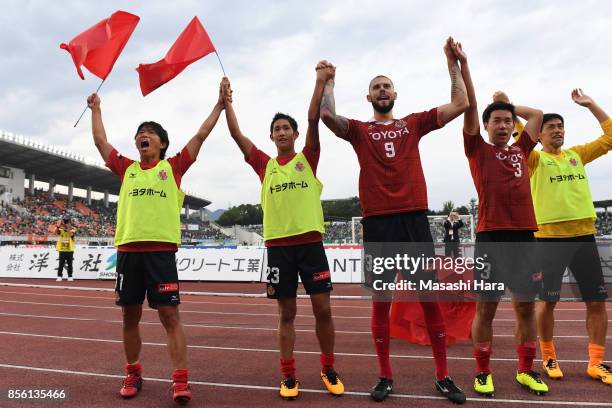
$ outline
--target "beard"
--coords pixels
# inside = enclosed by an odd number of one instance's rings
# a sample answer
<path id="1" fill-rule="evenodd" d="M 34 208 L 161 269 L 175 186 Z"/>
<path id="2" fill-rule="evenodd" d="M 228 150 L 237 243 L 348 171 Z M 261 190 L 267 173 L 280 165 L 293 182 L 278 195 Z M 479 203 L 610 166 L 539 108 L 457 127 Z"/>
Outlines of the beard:
<path id="1" fill-rule="evenodd" d="M 383 114 L 385 114 L 389 112 L 393 109 L 394 105 L 394 101 L 390 100 L 388 105 L 386 106 L 382 106 L 375 101 L 371 102 L 373 109 L 377 112 Z"/>

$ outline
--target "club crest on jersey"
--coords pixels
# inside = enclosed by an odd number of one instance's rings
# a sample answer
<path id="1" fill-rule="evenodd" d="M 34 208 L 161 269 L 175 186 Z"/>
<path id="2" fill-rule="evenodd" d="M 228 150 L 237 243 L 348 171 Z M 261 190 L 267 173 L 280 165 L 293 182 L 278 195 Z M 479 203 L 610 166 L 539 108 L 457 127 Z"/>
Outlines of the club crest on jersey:
<path id="1" fill-rule="evenodd" d="M 571 158 L 569 161 L 570 164 L 575 167 L 576 165 L 577 167 L 578 163 L 576 159 L 575 158 Z"/>
<path id="2" fill-rule="evenodd" d="M 161 170 L 158 174 L 158 178 L 163 181 L 165 181 L 168 177 L 168 176 L 165 170 Z"/>
<path id="3" fill-rule="evenodd" d="M 400 129 L 406 127 L 407 123 L 406 122 L 402 120 L 399 120 L 395 122 L 395 126 Z"/>
<path id="4" fill-rule="evenodd" d="M 296 164 L 295 169 L 300 172 L 304 171 L 305 167 L 304 164 L 300 161 L 299 160 Z"/>

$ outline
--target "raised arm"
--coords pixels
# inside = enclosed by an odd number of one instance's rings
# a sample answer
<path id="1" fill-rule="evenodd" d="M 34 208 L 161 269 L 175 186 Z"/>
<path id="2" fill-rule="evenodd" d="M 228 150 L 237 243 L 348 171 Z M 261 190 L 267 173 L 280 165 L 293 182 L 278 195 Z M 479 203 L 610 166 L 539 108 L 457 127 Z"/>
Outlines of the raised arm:
<path id="1" fill-rule="evenodd" d="M 228 79 L 226 84 L 222 88 L 222 93 L 224 100 L 225 106 L 226 120 L 231 136 L 234 140 L 246 158 L 247 158 L 254 144 L 247 137 L 243 135 L 239 127 L 236 115 L 233 106 L 232 93 L 231 86 Z"/>
<path id="2" fill-rule="evenodd" d="M 467 56 L 462 47 L 461 43 L 456 43 L 451 47 L 454 53 L 461 65 L 461 74 L 465 87 L 469 105 L 464 114 L 464 133 L 471 135 L 479 135 L 479 122 L 475 92 L 468 63 Z"/>
<path id="3" fill-rule="evenodd" d="M 446 42 L 443 48 L 447 59 L 447 63 L 451 82 L 451 103 L 437 107 L 438 115 L 438 123 L 441 127 L 457 117 L 468 109 L 469 105 L 468 98 L 464 81 L 461 70 L 458 63 L 458 58 L 453 49 L 457 47 L 452 37 L 449 37 Z"/>
<path id="4" fill-rule="evenodd" d="M 588 143 L 571 147 L 571 149 L 579 154 L 582 160 L 583 164 L 589 163 L 605 154 L 612 149 L 612 127 L 609 121 L 610 118 L 604 110 L 590 97 L 583 93 L 582 89 L 579 88 L 572 91 L 572 98 L 578 105 L 586 107 L 591 111 L 602 127 L 604 133 L 598 138 Z"/>
<path id="5" fill-rule="evenodd" d="M 308 112 L 308 125 L 306 139 L 306 146 L 312 150 L 319 150 L 319 136 L 318 125 L 320 114 L 320 106 L 326 81 L 333 78 L 335 74 L 335 67 L 330 63 L 326 61 L 320 61 L 316 67 L 316 81 Z"/>
<path id="6" fill-rule="evenodd" d="M 523 132 L 527 132 L 533 142 L 537 143 L 538 141 L 542 123 L 543 116 L 543 112 L 540 110 L 521 105 L 515 105 L 515 111 L 517 116 L 526 120 L 527 122 L 524 127 Z M 493 96 L 493 102 L 499 101 L 509 103 L 510 103 L 508 96 L 503 91 L 496 91 Z"/>
<path id="7" fill-rule="evenodd" d="M 598 121 L 600 123 L 604 122 L 610 118 L 606 112 L 589 96 L 583 93 L 582 88 L 578 88 L 573 90 L 571 96 L 573 101 L 579 105 L 588 108 Z"/>
<path id="8" fill-rule="evenodd" d="M 334 70 L 334 77 L 326 81 L 323 93 L 323 97 L 320 106 L 320 115 L 323 122 L 335 135 L 346 140 L 348 129 L 348 119 L 340 115 L 336 115 L 335 106 L 334 90 L 335 80 L 335 67 Z"/>
<path id="9" fill-rule="evenodd" d="M 94 142 L 103 160 L 107 162 L 109 156 L 114 148 L 110 143 L 108 143 L 102 119 L 101 106 L 101 101 L 99 97 L 95 92 L 87 98 L 87 106 L 92 110 L 92 131 Z"/>
<path id="10" fill-rule="evenodd" d="M 190 140 L 187 144 L 186 147 L 192 160 L 196 160 L 202 145 L 216 124 L 220 115 L 224 108 L 224 99 L 222 89 L 225 83 L 229 84 L 228 80 L 224 77 L 221 82 L 219 89 L 219 94 L 218 99 L 212 111 L 207 118 L 202 124 L 197 132 Z"/>

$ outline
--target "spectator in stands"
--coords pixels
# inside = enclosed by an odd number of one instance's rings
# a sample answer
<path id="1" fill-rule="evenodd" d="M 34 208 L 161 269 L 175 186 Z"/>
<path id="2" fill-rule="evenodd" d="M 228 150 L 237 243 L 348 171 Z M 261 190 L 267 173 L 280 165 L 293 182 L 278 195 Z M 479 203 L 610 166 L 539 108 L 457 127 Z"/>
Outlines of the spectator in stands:
<path id="1" fill-rule="evenodd" d="M 64 217 L 62 221 L 58 223 L 55 234 L 59 236 L 57 241 L 56 248 L 59 253 L 59 261 L 57 281 L 62 281 L 64 265 L 67 265 L 68 281 L 73 281 L 73 266 L 74 244 L 74 238 L 76 230 L 73 226 L 69 217 Z"/>
<path id="2" fill-rule="evenodd" d="M 449 214 L 448 219 L 444 222 L 445 236 L 444 234 L 445 250 L 445 256 L 451 256 L 454 258 L 460 256 L 459 249 L 460 238 L 459 231 L 464 225 L 463 221 L 459 218 L 459 214 L 452 210 Z"/>

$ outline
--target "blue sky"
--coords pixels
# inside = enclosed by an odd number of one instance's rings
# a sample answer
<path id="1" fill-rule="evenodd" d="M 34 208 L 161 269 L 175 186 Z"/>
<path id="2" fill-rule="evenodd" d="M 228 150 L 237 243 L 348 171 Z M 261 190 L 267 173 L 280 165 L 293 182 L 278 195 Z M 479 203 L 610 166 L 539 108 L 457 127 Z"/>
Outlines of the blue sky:
<path id="1" fill-rule="evenodd" d="M 371 115 L 371 106 L 366 102 L 367 84 L 378 73 L 393 78 L 398 96 L 394 113 L 399 117 L 446 103 L 450 98 L 450 82 L 441 45 L 449 34 L 463 43 L 469 59 L 481 111 L 497 88 L 506 91 L 513 102 L 561 113 L 566 119 L 566 147 L 590 141 L 602 134 L 599 125 L 587 109 L 575 105 L 570 98 L 571 88 L 580 87 L 610 113 L 612 109 L 609 44 L 612 19 L 612 3 L 604 1 L 535 1 L 513 2 L 469 1 L 456 2 L 368 1 L 206 1 L 147 1 L 125 2 L 61 1 L 3 1 L 0 24 L 4 29 L 1 46 L 0 128 L 98 160 L 98 154 L 91 139 L 89 112 L 75 130 L 72 126 L 84 106 L 86 96 L 96 88 L 100 81 L 85 70 L 86 81 L 79 80 L 69 55 L 58 46 L 119 9 L 139 15 L 142 19 L 100 93 L 108 140 L 127 157 L 137 157 L 132 137 L 139 122 L 152 119 L 163 124 L 170 134 L 170 154 L 179 150 L 195 132 L 214 106 L 221 71 L 214 55 L 197 62 L 172 81 L 144 98 L 140 95 L 136 66 L 159 60 L 194 15 L 198 15 L 219 52 L 234 89 L 235 107 L 243 133 L 270 155 L 275 150 L 267 131 L 270 120 L 277 110 L 294 115 L 305 133 L 307 109 L 315 77 L 314 68 L 318 60 L 326 59 L 337 65 L 336 86 L 336 111 L 346 117 L 367 120 Z M 230 138 L 223 115 L 183 182 L 183 187 L 212 201 L 211 209 L 259 201 L 259 180 Z M 423 138 L 420 147 L 431 207 L 440 210 L 443 201 L 450 200 L 461 206 L 476 196 L 461 142 L 462 117 Z M 318 174 L 324 185 L 323 198 L 342 198 L 357 195 L 358 163 L 350 144 L 336 138 L 320 124 L 322 149 Z M 612 198 L 612 154 L 587 165 L 594 200 Z"/>

